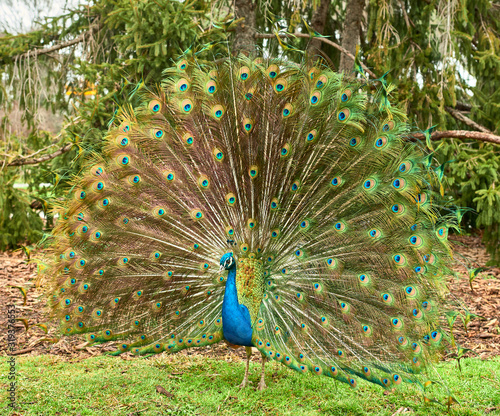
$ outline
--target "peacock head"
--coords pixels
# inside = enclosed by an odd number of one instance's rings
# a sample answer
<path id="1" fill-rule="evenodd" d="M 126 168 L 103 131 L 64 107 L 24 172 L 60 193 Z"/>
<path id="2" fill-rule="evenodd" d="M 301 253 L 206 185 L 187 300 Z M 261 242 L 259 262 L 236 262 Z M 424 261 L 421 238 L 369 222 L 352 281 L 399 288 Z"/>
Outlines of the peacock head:
<path id="1" fill-rule="evenodd" d="M 227 270 L 229 270 L 236 267 L 236 263 L 232 253 L 231 252 L 223 255 L 220 261 L 220 271 Z"/>

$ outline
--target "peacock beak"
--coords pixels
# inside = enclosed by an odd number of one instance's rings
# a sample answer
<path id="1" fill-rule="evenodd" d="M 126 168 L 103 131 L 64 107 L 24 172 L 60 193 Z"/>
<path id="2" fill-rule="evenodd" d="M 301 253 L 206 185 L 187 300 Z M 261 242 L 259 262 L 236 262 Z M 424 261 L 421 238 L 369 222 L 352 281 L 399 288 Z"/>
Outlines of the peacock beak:
<path id="1" fill-rule="evenodd" d="M 225 267 L 222 263 L 220 266 L 219 272 L 223 272 L 225 269 Z"/>

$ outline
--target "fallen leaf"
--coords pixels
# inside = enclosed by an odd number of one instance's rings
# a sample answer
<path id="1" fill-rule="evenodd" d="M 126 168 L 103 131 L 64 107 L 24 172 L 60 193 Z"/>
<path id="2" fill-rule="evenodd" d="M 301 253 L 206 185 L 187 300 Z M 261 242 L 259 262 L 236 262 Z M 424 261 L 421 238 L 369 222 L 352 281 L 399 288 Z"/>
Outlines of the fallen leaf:
<path id="1" fill-rule="evenodd" d="M 166 390 L 161 386 L 157 385 L 156 387 L 156 391 L 160 394 L 164 395 L 169 398 L 174 397 L 174 395 Z"/>

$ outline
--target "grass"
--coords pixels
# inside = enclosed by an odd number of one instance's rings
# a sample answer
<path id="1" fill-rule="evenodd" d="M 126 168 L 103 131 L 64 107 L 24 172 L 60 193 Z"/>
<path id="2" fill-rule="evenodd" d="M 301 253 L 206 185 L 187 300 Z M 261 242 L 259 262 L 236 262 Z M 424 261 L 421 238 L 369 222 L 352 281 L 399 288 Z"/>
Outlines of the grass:
<path id="1" fill-rule="evenodd" d="M 394 392 L 384 395 L 384 390 L 370 383 L 359 382 L 356 390 L 325 377 L 298 374 L 275 362 L 266 365 L 266 381 L 269 388 L 262 392 L 249 388 L 240 391 L 237 387 L 243 376 L 243 361 L 231 362 L 206 358 L 200 355 L 190 356 L 181 355 L 153 357 L 149 359 L 134 358 L 128 361 L 118 357 L 101 356 L 70 362 L 57 355 L 17 357 L 17 413 L 10 413 L 7 407 L 7 357 L 2 357 L 0 384 L 0 414 L 5 415 L 95 415 L 145 416 L 152 415 L 210 415 L 214 414 L 237 415 L 392 415 L 401 407 L 410 408 L 418 415 L 441 415 L 447 412 L 447 407 L 423 402 L 421 392 L 413 387 L 401 386 Z M 466 359 L 461 361 L 462 373 L 458 370 L 456 362 L 439 363 L 436 368 L 459 403 L 452 405 L 450 415 L 500 415 L 500 356 L 492 360 Z M 251 363 L 250 378 L 256 386 L 259 378 L 260 363 Z M 156 385 L 162 386 L 169 394 L 158 394 Z"/>

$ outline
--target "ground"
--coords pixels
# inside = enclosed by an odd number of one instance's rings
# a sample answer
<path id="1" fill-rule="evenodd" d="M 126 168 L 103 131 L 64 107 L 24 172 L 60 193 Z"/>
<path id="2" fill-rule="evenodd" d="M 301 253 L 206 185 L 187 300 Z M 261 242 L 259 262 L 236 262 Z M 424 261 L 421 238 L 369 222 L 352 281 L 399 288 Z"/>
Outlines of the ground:
<path id="1" fill-rule="evenodd" d="M 24 368 L 28 376 L 21 376 L 19 382 L 27 396 L 24 405 L 29 415 L 42 414 L 102 414 L 81 399 L 100 383 L 91 380 L 88 373 L 103 373 L 103 379 L 110 379 L 92 395 L 108 389 L 116 402 L 112 407 L 117 411 L 109 414 L 177 414 L 192 405 L 206 413 L 224 405 L 227 409 L 221 413 L 234 414 L 241 400 L 247 400 L 248 407 L 241 407 L 241 413 L 253 414 L 252 407 L 260 404 L 259 398 L 251 393 L 238 393 L 228 388 L 240 382 L 230 373 L 241 370 L 243 376 L 244 347 L 233 351 L 222 343 L 216 346 L 182 351 L 174 357 L 161 355 L 149 361 L 124 354 L 119 359 L 102 356 L 102 350 L 114 350 L 113 346 L 89 347 L 83 338 L 65 337 L 54 343 L 55 327 L 49 324 L 47 334 L 35 324 L 45 323 L 39 289 L 34 288 L 35 266 L 27 264 L 21 252 L 0 254 L 0 295 L 3 300 L 0 306 L 0 326 L 6 327 L 7 304 L 16 303 L 18 318 L 25 319 L 17 322 L 17 340 L 16 357 L 19 368 Z M 450 300 L 463 306 L 452 328 L 458 344 L 467 350 L 463 356 L 475 358 L 461 360 L 462 373 L 453 360 L 457 355 L 451 352 L 438 367 L 439 373 L 453 372 L 457 378 L 451 383 L 463 383 L 464 389 L 457 387 L 458 399 L 471 403 L 456 414 L 500 414 L 500 268 L 487 268 L 470 283 L 468 270 L 483 266 L 488 258 L 479 237 L 452 236 L 456 262 L 454 269 L 457 274 L 449 279 Z M 361 414 L 369 409 L 354 396 L 349 401 L 349 393 L 343 392 L 344 404 L 340 402 L 334 405 L 319 395 L 320 405 L 311 407 L 310 399 L 304 406 L 304 414 L 321 414 L 323 406 L 339 409 L 353 408 L 343 414 Z M 275 364 L 268 365 L 268 385 L 285 378 L 278 394 L 286 394 L 286 388 L 295 390 L 302 377 Z M 398 401 L 384 397 L 385 405 L 372 414 L 403 414 L 405 408 L 413 408 L 418 414 L 420 405 L 409 401 L 406 405 L 404 392 Z M 61 405 L 56 395 L 64 395 L 67 382 L 79 391 L 85 387 L 86 394 L 70 396 L 74 413 L 65 408 L 58 412 Z M 185 388 L 200 377 L 211 385 L 206 391 L 219 397 L 212 406 L 205 400 L 203 390 L 194 392 Z M 282 397 L 269 396 L 271 410 L 261 414 L 289 414 L 284 410 L 289 404 Z M 138 407 L 144 406 L 144 396 L 153 400 L 162 395 L 157 413 L 146 407 L 143 413 Z M 122 377 L 128 393 L 121 395 L 113 386 Z M 142 377 L 151 377 L 146 380 L 151 391 L 142 392 L 136 384 L 145 382 Z M 48 399 L 39 394 L 49 385 L 55 399 Z M 28 288 L 27 303 L 23 306 L 21 291 L 13 286 Z M 135 392 L 142 399 L 130 404 L 124 397 Z M 373 398 L 382 393 L 365 388 L 364 393 Z M 0 355 L 6 356 L 6 343 L 4 338 L 0 344 Z M 112 406 L 105 400 L 112 400 L 103 393 L 103 402 L 95 406 Z M 259 366 L 254 364 L 251 373 L 256 382 Z M 307 390 L 324 388 L 311 382 L 307 384 Z M 3 378 L 0 384 L 3 396 L 7 382 Z M 159 377 L 158 366 L 165 370 L 166 377 Z M 130 375 L 128 368 L 135 368 L 138 374 Z M 212 370 L 203 375 L 203 364 Z M 259 354 L 255 353 L 252 360 L 259 360 Z M 68 377 L 67 381 L 61 383 L 60 377 Z M 173 390 L 178 390 L 174 399 Z"/>

